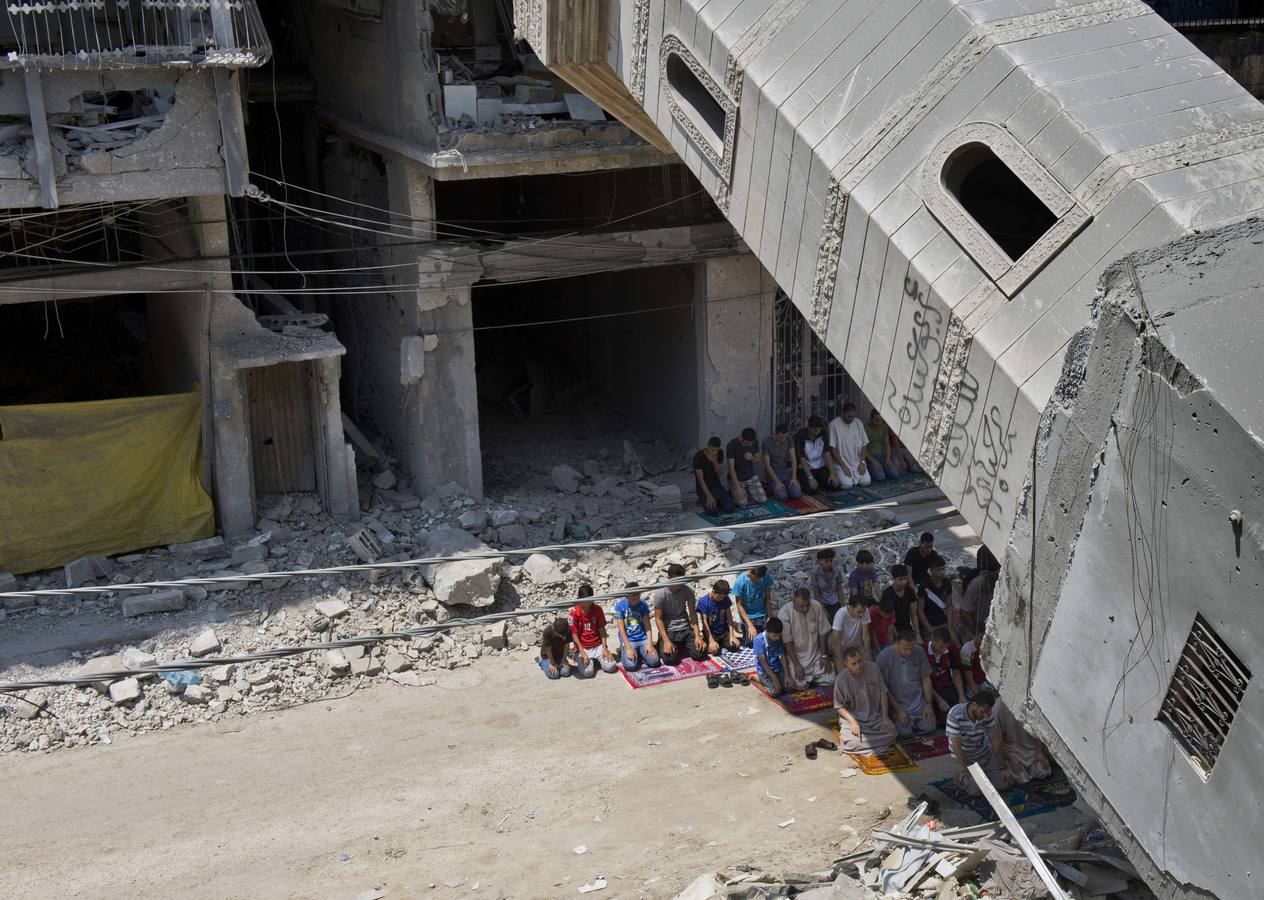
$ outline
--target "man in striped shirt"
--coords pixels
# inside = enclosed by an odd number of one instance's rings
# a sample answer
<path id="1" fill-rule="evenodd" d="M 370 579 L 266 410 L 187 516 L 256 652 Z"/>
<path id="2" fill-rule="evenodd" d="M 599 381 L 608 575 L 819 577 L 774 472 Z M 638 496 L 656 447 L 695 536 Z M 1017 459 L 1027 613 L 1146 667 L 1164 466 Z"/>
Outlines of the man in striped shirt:
<path id="1" fill-rule="evenodd" d="M 947 716 L 946 731 L 952 753 L 962 768 L 953 776 L 957 784 L 973 795 L 980 794 L 979 788 L 967 770 L 970 764 L 977 762 L 992 783 L 999 788 L 1011 788 L 1014 783 L 1010 760 L 994 710 L 996 695 L 990 690 L 984 689 L 976 693 L 970 700 L 953 706 Z"/>

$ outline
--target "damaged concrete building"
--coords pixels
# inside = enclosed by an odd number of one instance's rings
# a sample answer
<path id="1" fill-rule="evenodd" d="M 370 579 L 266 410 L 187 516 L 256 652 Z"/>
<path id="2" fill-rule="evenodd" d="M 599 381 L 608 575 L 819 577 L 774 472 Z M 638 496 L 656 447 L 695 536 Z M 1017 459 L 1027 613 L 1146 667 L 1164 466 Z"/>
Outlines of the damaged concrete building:
<path id="1" fill-rule="evenodd" d="M 0 205 L 6 207 L 0 307 L 0 570 L 29 571 L 87 556 L 253 528 L 255 495 L 260 489 L 319 489 L 329 510 L 350 516 L 355 510 L 353 463 L 343 436 L 338 395 L 341 343 L 260 287 L 249 296 L 235 292 L 230 260 L 228 197 L 245 193 L 248 178 L 241 72 L 266 64 L 272 49 L 254 0 L 230 4 L 161 2 L 9 5 L 3 23 L 4 73 L 0 75 Z M 291 443 L 306 447 L 303 455 L 277 452 Z"/>
<path id="2" fill-rule="evenodd" d="M 1262 463 L 1258 347 L 1264 196 L 1264 106 L 1151 8 L 1136 0 L 903 2 L 660 0 L 579 3 L 517 0 L 514 22 L 542 61 L 657 145 L 671 145 L 753 252 L 984 540 L 1003 553 L 1004 577 L 991 620 L 988 657 L 1006 699 L 1041 734 L 1162 896 L 1251 897 L 1262 782 L 1251 757 L 1264 735 L 1260 614 L 1240 598 L 1258 593 L 1264 570 L 1260 534 Z"/>

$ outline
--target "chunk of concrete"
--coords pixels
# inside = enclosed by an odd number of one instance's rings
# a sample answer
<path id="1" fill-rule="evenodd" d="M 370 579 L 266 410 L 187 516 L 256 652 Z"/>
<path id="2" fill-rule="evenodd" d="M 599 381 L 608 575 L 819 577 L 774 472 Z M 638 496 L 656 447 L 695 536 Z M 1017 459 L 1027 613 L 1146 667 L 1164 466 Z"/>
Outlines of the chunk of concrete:
<path id="1" fill-rule="evenodd" d="M 17 705 L 16 714 L 21 720 L 32 720 L 37 718 L 47 705 L 47 698 L 43 693 L 36 691 L 21 695 L 17 695 L 20 699 Z"/>
<path id="2" fill-rule="evenodd" d="M 601 466 L 596 460 L 588 459 L 581 462 L 581 470 L 584 476 L 592 480 L 598 480 L 601 476 Z"/>
<path id="3" fill-rule="evenodd" d="M 122 652 L 122 659 L 124 664 L 127 669 L 139 669 L 146 668 L 157 665 L 158 661 L 155 654 L 136 648 L 128 648 Z"/>
<path id="4" fill-rule="evenodd" d="M 206 629 L 194 639 L 190 646 L 190 654 L 196 659 L 217 652 L 221 649 L 221 643 L 212 629 Z"/>
<path id="5" fill-rule="evenodd" d="M 480 608 L 492 605 L 501 581 L 504 557 L 496 557 L 430 564 L 419 567 L 420 574 L 440 602 L 446 606 L 465 605 Z M 487 546 L 463 531 L 448 527 L 439 527 L 427 536 L 425 554 L 429 557 L 446 557 L 468 552 L 489 551 Z"/>
<path id="6" fill-rule="evenodd" d="M 675 485 L 656 485 L 652 493 L 652 501 L 655 508 L 674 511 L 682 509 L 682 494 L 680 488 Z"/>
<path id="7" fill-rule="evenodd" d="M 567 493 L 573 493 L 577 492 L 583 477 L 581 473 L 565 464 L 554 467 L 551 474 L 553 482 L 557 489 Z"/>
<path id="8" fill-rule="evenodd" d="M 463 530 L 476 532 L 480 531 L 487 526 L 488 520 L 487 516 L 483 511 L 470 509 L 463 512 L 459 517 L 458 521 Z"/>
<path id="9" fill-rule="evenodd" d="M 497 537 L 500 543 L 507 545 L 513 548 L 520 548 L 526 545 L 527 541 L 527 537 L 525 527 L 519 524 L 511 524 L 500 527 L 497 531 Z"/>
<path id="10" fill-rule="evenodd" d="M 67 588 L 76 588 L 95 583 L 100 579 L 110 577 L 113 567 L 109 560 L 102 556 L 91 556 L 74 560 L 64 565 L 64 571 Z"/>
<path id="11" fill-rule="evenodd" d="M 141 697 L 141 688 L 138 679 L 132 677 L 116 682 L 109 687 L 109 695 L 112 702 L 116 705 L 121 705 L 134 702 Z"/>
<path id="12" fill-rule="evenodd" d="M 266 560 L 268 556 L 268 549 L 266 544 L 261 543 L 256 545 L 246 544 L 234 548 L 230 556 L 230 566 L 239 567 L 246 563 L 251 562 Z"/>
<path id="13" fill-rule="evenodd" d="M 355 675 L 374 676 L 380 674 L 382 670 L 382 664 L 375 654 L 366 654 L 358 658 L 349 660 L 351 674 Z"/>
<path id="14" fill-rule="evenodd" d="M 218 535 L 207 539 L 171 545 L 168 548 L 177 558 L 188 561 L 216 559 L 225 557 L 227 552 L 223 538 Z"/>
<path id="15" fill-rule="evenodd" d="M 565 581 L 565 577 L 561 570 L 553 560 L 544 554 L 536 553 L 528 556 L 522 567 L 523 571 L 534 584 L 542 586 L 550 586 L 560 584 Z"/>
<path id="16" fill-rule="evenodd" d="M 128 618 L 155 613 L 179 611 L 185 609 L 186 603 L 186 596 L 182 590 L 173 588 L 160 590 L 149 593 L 124 597 L 122 603 L 122 615 Z"/>
<path id="17" fill-rule="evenodd" d="M 185 686 L 182 696 L 186 702 L 199 705 L 209 702 L 214 694 L 210 688 L 199 684 L 193 684 Z"/>
<path id="18" fill-rule="evenodd" d="M 325 663 L 331 672 L 338 674 L 344 674 L 349 671 L 350 667 L 349 661 L 341 650 L 337 649 L 333 649 L 325 652 Z"/>
<path id="19" fill-rule="evenodd" d="M 504 649 L 507 644 L 507 627 L 508 623 L 502 621 L 487 626 L 483 631 L 481 641 L 484 646 L 494 650 Z"/>
<path id="20" fill-rule="evenodd" d="M 375 488 L 382 490 L 390 490 L 394 488 L 398 482 L 396 476 L 391 470 L 387 469 L 375 475 L 372 479 L 372 483 Z"/>
<path id="21" fill-rule="evenodd" d="M 392 651 L 386 654 L 382 663 L 387 673 L 396 673 L 412 668 L 412 662 L 402 654 Z"/>
<path id="22" fill-rule="evenodd" d="M 493 510 L 491 514 L 491 525 L 498 528 L 518 523 L 520 516 L 517 510 L 501 508 Z"/>
<path id="23" fill-rule="evenodd" d="M 8 572 L 0 572 L 0 593 L 16 591 L 19 589 L 18 581 L 14 575 Z"/>
<path id="24" fill-rule="evenodd" d="M 328 619 L 333 620 L 347 614 L 350 608 L 345 602 L 337 599 L 320 601 L 315 604 L 315 608 L 318 613 Z"/>
<path id="25" fill-rule="evenodd" d="M 77 669 L 74 674 L 74 678 L 86 678 L 106 672 L 123 670 L 127 668 L 126 664 L 121 657 L 114 655 L 108 655 L 91 659 Z M 91 682 L 90 686 L 103 695 L 109 693 L 111 679 L 105 679 Z"/>

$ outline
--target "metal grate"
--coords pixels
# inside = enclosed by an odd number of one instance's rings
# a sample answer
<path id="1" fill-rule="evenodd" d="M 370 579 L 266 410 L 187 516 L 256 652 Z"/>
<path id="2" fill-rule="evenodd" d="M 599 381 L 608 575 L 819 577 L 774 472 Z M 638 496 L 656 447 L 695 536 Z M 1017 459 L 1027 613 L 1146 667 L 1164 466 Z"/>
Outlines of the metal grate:
<path id="1" fill-rule="evenodd" d="M 1251 676 L 1250 672 L 1201 615 L 1197 615 L 1173 675 L 1167 694 L 1156 718 L 1170 729 L 1181 744 L 1204 779 L 1209 776 L 1223 746 Z"/>
<path id="2" fill-rule="evenodd" d="M 1190 28 L 1228 26 L 1252 27 L 1264 24 L 1264 0 L 1144 0 L 1151 8 L 1176 28 Z"/>
<path id="3" fill-rule="evenodd" d="M 820 415 L 828 421 L 837 413 L 837 402 L 849 399 L 860 407 L 867 404 L 847 372 L 812 329 L 806 319 L 783 292 L 778 292 L 774 320 L 775 337 L 773 367 L 774 423 L 785 422 L 792 433 L 803 426 L 811 415 Z"/>
<path id="4" fill-rule="evenodd" d="M 45 70 L 207 66 L 230 68 L 259 67 L 268 61 L 272 50 L 255 0 L 41 0 L 37 2 L 6 1 L 9 34 L 0 39 L 6 51 L 2 65 Z"/>

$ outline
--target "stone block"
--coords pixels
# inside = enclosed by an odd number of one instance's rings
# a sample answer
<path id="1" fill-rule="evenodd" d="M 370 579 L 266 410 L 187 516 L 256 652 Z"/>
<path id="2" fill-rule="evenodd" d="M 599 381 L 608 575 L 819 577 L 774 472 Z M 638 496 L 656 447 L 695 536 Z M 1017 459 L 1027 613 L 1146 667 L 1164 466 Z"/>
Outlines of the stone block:
<path id="1" fill-rule="evenodd" d="M 206 600 L 208 596 L 208 592 L 205 587 L 198 585 L 187 585 L 180 588 L 188 601 L 193 602 L 198 602 Z"/>
<path id="2" fill-rule="evenodd" d="M 480 510 L 475 510 L 471 509 L 463 512 L 459 517 L 458 521 L 463 530 L 475 532 L 480 531 L 487 526 L 488 520 L 487 515 Z"/>
<path id="3" fill-rule="evenodd" d="M 524 547 L 527 543 L 527 539 L 525 527 L 519 524 L 510 524 L 497 529 L 497 536 L 500 543 L 513 548 L 519 548 Z"/>
<path id="4" fill-rule="evenodd" d="M 177 611 L 185 609 L 186 603 L 186 596 L 181 589 L 170 588 L 139 595 L 126 596 L 121 603 L 123 616 L 129 618 L 147 614 Z"/>
<path id="5" fill-rule="evenodd" d="M 105 672 L 124 670 L 127 666 L 121 657 L 113 655 L 92 658 L 77 669 L 74 674 L 74 678 L 85 678 Z M 109 694 L 110 678 L 92 682 L 90 686 L 102 694 Z"/>
<path id="6" fill-rule="evenodd" d="M 420 567 L 420 574 L 433 591 L 438 601 L 446 606 L 465 605 L 481 608 L 492 605 L 501 581 L 504 557 L 492 557 L 424 565 Z M 447 527 L 434 529 L 427 537 L 425 551 L 427 557 L 444 557 L 466 552 L 488 551 L 488 547 L 463 531 Z"/>
<path id="7" fill-rule="evenodd" d="M 117 681 L 109 687 L 109 695 L 112 702 L 116 705 L 121 705 L 134 702 L 140 698 L 142 692 L 139 680 L 133 677 Z"/>
<path id="8" fill-rule="evenodd" d="M 347 603 L 337 599 L 320 601 L 315 604 L 315 610 L 321 615 L 328 619 L 333 620 L 345 615 L 349 612 L 350 608 Z"/>
<path id="9" fill-rule="evenodd" d="M 557 489 L 566 493 L 573 493 L 577 492 L 583 477 L 581 473 L 569 466 L 563 464 L 553 468 L 551 475 L 554 484 Z"/>
<path id="10" fill-rule="evenodd" d="M 114 566 L 104 557 L 100 556 L 93 556 L 77 559 L 64 565 L 64 571 L 67 588 L 76 588 L 95 583 L 100 579 L 108 578 Z"/>
<path id="11" fill-rule="evenodd" d="M 37 598 L 33 597 L 5 597 L 0 599 L 0 608 L 8 612 L 15 612 L 35 608 L 38 604 Z"/>
<path id="12" fill-rule="evenodd" d="M 278 692 L 280 688 L 275 681 L 268 680 L 259 684 L 251 686 L 250 691 L 251 695 L 266 695 Z"/>
<path id="13" fill-rule="evenodd" d="M 17 578 L 11 573 L 5 572 L 0 572 L 0 593 L 16 591 L 19 589 Z"/>
<path id="14" fill-rule="evenodd" d="M 494 509 L 491 514 L 491 525 L 498 528 L 509 525 L 517 524 L 520 518 L 519 513 L 514 509 Z"/>
<path id="15" fill-rule="evenodd" d="M 482 634 L 481 642 L 484 646 L 494 650 L 504 649 L 507 644 L 507 622 L 497 622 L 485 627 Z"/>
<path id="16" fill-rule="evenodd" d="M 240 567 L 245 563 L 264 560 L 268 558 L 268 547 L 263 543 L 257 545 L 245 544 L 234 548 L 230 556 L 230 565 L 234 567 Z"/>
<path id="17" fill-rule="evenodd" d="M 367 654 L 358 658 L 349 660 L 351 674 L 354 675 L 374 676 L 380 674 L 382 670 L 382 665 L 380 660 L 375 655 Z"/>
<path id="18" fill-rule="evenodd" d="M 210 688 L 199 684 L 186 685 L 182 695 L 186 702 L 199 705 L 209 702 L 213 694 Z"/>
<path id="19" fill-rule="evenodd" d="M 521 103 L 549 103 L 554 101 L 553 87 L 522 84 L 517 84 L 515 88 L 515 100 Z"/>
<path id="20" fill-rule="evenodd" d="M 553 560 L 544 554 L 536 553 L 528 556 L 522 567 L 523 571 L 534 584 L 541 586 L 550 586 L 560 584 L 565 581 L 565 577 L 561 570 Z"/>
<path id="21" fill-rule="evenodd" d="M 210 667 L 202 670 L 205 678 L 211 681 L 221 684 L 225 684 L 232 680 L 233 675 L 236 669 L 236 664 L 231 663 Z"/>
<path id="22" fill-rule="evenodd" d="M 242 574 L 249 575 L 258 575 L 266 573 L 271 570 L 268 563 L 256 560 L 246 562 L 240 565 L 239 569 Z M 265 587 L 271 586 L 275 586 L 275 581 L 271 580 L 263 583 Z"/>
<path id="23" fill-rule="evenodd" d="M 190 646 L 190 653 L 195 659 L 218 652 L 221 648 L 221 643 L 212 629 L 206 629 L 194 639 Z"/>
<path id="24" fill-rule="evenodd" d="M 16 714 L 19 719 L 26 720 L 32 720 L 38 717 L 47 704 L 47 699 L 41 692 L 35 691 L 20 696 L 25 702 L 18 701 L 16 709 Z"/>
<path id="25" fill-rule="evenodd" d="M 188 561 L 216 559 L 225 557 L 227 553 L 223 538 L 218 535 L 207 539 L 171 545 L 168 548 L 177 558 Z"/>
<path id="26" fill-rule="evenodd" d="M 383 660 L 382 664 L 386 672 L 391 673 L 396 673 L 412 668 L 412 662 L 402 654 L 392 651 L 386 654 Z"/>
<path id="27" fill-rule="evenodd" d="M 129 648 L 121 654 L 125 668 L 130 669 L 138 669 L 151 667 L 157 665 L 158 661 L 155 654 L 136 648 Z"/>
<path id="28" fill-rule="evenodd" d="M 324 661 L 330 671 L 336 674 L 344 674 L 350 670 L 350 663 L 342 650 L 336 649 L 325 651 Z"/>
<path id="29" fill-rule="evenodd" d="M 678 510 L 683 509 L 681 489 L 675 485 L 656 485 L 652 493 L 652 501 L 655 508 L 666 510 Z"/>

